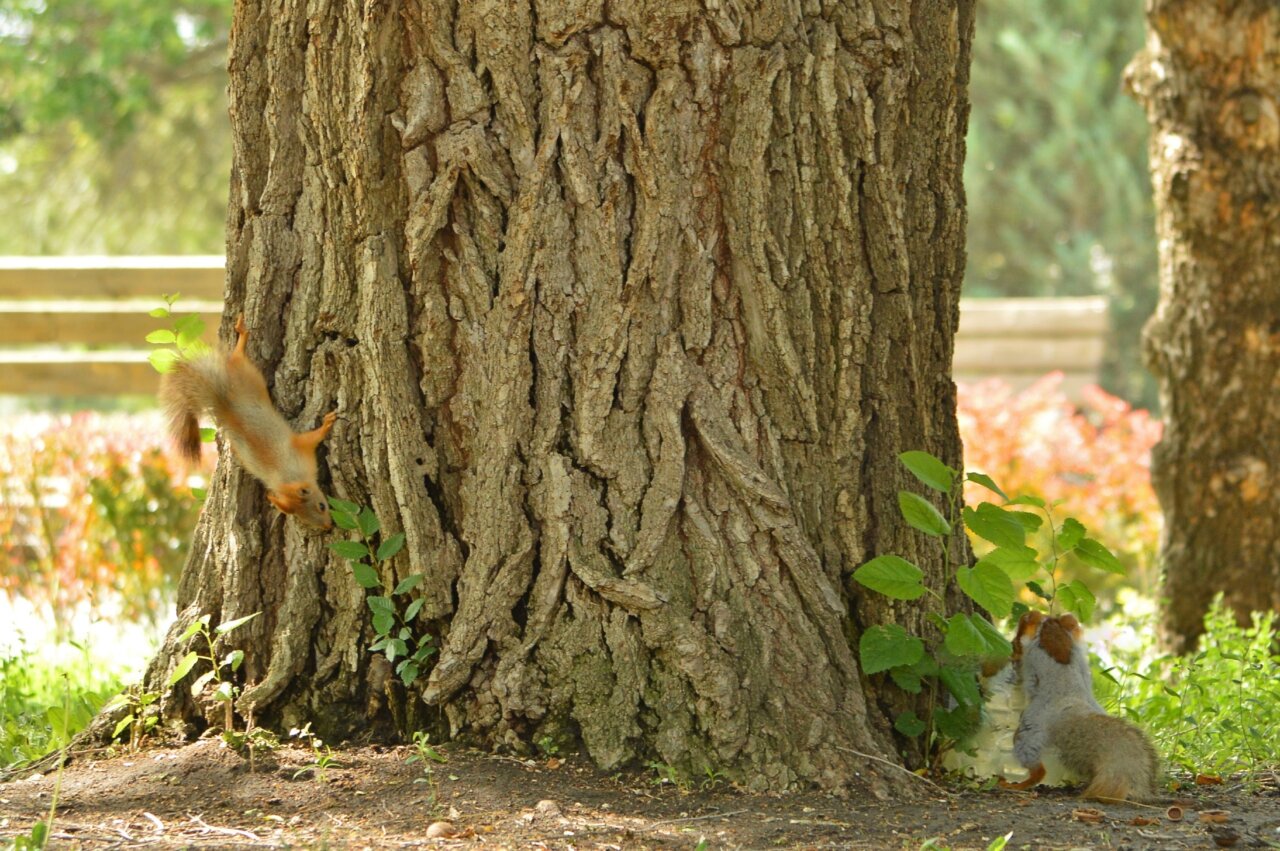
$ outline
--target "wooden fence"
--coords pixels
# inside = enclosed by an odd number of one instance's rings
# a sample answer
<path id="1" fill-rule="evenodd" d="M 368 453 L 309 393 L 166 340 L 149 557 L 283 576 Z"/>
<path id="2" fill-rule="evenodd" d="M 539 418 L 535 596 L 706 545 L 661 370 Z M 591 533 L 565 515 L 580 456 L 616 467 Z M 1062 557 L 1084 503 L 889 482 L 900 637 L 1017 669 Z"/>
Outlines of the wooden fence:
<path id="1" fill-rule="evenodd" d="M 147 361 L 146 334 L 163 325 L 146 314 L 161 303 L 160 293 L 181 293 L 176 311 L 203 315 L 210 328 L 215 328 L 222 308 L 223 258 L 219 256 L 176 257 L 84 257 L 62 258 L 0 257 L 0 394 L 91 396 L 154 393 L 158 378 Z M 1108 327 L 1104 297 L 1044 299 L 963 299 L 953 368 L 958 382 L 997 377 L 1021 387 L 1052 370 L 1064 371 L 1066 391 L 1071 394 L 1097 378 Z"/>

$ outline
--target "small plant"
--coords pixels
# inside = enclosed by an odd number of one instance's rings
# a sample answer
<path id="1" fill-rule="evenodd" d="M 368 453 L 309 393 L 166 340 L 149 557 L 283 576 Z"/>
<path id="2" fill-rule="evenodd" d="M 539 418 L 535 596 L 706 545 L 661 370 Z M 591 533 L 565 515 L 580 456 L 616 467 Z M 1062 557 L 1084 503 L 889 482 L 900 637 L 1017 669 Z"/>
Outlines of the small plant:
<path id="1" fill-rule="evenodd" d="M 688 791 L 689 784 L 681 775 L 676 767 L 667 763 L 654 760 L 650 760 L 645 765 L 654 773 L 654 777 L 650 780 L 651 785 L 657 786 L 666 785 L 674 786 L 683 791 Z"/>
<path id="2" fill-rule="evenodd" d="M 702 790 L 707 791 L 715 789 L 723 782 L 724 776 L 722 772 L 707 766 L 704 770 L 704 778 L 700 785 Z"/>
<path id="3" fill-rule="evenodd" d="M 406 764 L 421 763 L 424 776 L 416 779 L 414 783 L 430 783 L 432 776 L 432 763 L 444 764 L 448 760 L 431 745 L 429 733 L 422 731 L 414 731 L 413 738 L 415 752 L 406 759 Z"/>
<path id="4" fill-rule="evenodd" d="M 545 735 L 536 740 L 535 744 L 539 751 L 546 757 L 550 758 L 558 756 L 560 752 L 560 748 L 553 736 L 549 735 Z"/>
<path id="5" fill-rule="evenodd" d="M 203 615 L 193 621 L 178 639 L 179 643 L 187 641 L 200 634 L 207 648 L 207 654 L 201 654 L 196 650 L 191 650 L 179 662 L 167 684 L 171 688 L 188 675 L 198 662 L 203 661 L 209 663 L 210 669 L 195 679 L 191 686 L 191 694 L 199 700 L 209 683 L 214 685 L 210 700 L 224 704 L 224 720 L 223 729 L 224 741 L 236 747 L 243 745 L 242 741 L 232 742 L 227 737 L 236 735 L 234 719 L 234 700 L 242 690 L 223 674 L 223 669 L 227 670 L 228 676 L 238 670 L 244 659 L 244 651 L 239 649 L 231 650 L 220 660 L 216 658 L 215 643 L 224 636 L 247 623 L 261 613 L 257 612 L 250 615 L 220 624 L 210 632 L 210 614 Z M 246 730 L 246 734 L 252 730 L 251 723 Z"/>
<path id="6" fill-rule="evenodd" d="M 972 472 L 963 475 L 926 452 L 910 451 L 898 457 L 915 478 L 944 499 L 945 515 L 923 496 L 907 491 L 899 491 L 899 506 L 906 523 L 937 541 L 947 577 L 953 577 L 961 590 L 996 621 L 1027 611 L 1028 606 L 1018 600 L 1020 583 L 1051 610 L 1061 606 L 1087 621 L 1092 615 L 1095 598 L 1082 581 L 1059 582 L 1057 572 L 1068 557 L 1108 572 L 1123 572 L 1123 568 L 1106 547 L 1086 535 L 1086 528 L 1073 517 L 1055 521 L 1053 505 L 1031 495 L 1010 499 L 988 475 Z M 935 612 L 927 616 L 942 636 L 941 644 L 928 653 L 925 642 L 896 624 L 869 627 L 860 638 L 859 655 L 866 674 L 888 672 L 897 686 L 915 695 L 928 686 L 931 710 L 926 720 L 907 710 L 896 717 L 895 729 L 908 736 L 927 734 L 926 745 L 941 750 L 970 733 L 977 721 L 981 698 L 976 673 L 982 661 L 1009 657 L 1012 645 L 986 616 L 961 612 L 945 617 Z M 927 594 L 942 602 L 944 594 L 923 584 L 923 570 L 897 555 L 880 555 L 854 570 L 853 579 L 868 588 L 897 600 L 915 600 Z M 960 520 L 986 546 L 976 564 L 953 566 L 949 539 Z M 961 508 L 963 483 L 973 482 L 1002 497 L 1001 506 L 988 502 Z M 1049 548 L 1043 555 L 1027 544 L 1027 536 L 1047 524 Z M 954 708 L 943 709 L 939 685 L 956 701 Z"/>
<path id="7" fill-rule="evenodd" d="M 1139 717 L 1169 761 L 1194 775 L 1273 770 L 1280 766 L 1280 639 L 1275 612 L 1255 613 L 1250 626 L 1241 627 L 1218 595 L 1204 618 L 1205 629 L 1195 652 L 1181 657 L 1168 655 L 1149 661 L 1156 632 L 1153 616 L 1135 626 L 1138 646 L 1125 649 L 1123 640 L 1115 642 L 1111 652 L 1117 667 L 1133 675 L 1124 679 L 1124 688 L 1113 678 L 1102 681 L 1101 701 L 1117 700 L 1121 712 Z"/>
<path id="8" fill-rule="evenodd" d="M 202 339 L 206 326 L 204 320 L 197 315 L 191 314 L 174 319 L 171 327 L 150 332 L 145 338 L 148 343 L 164 347 L 153 350 L 148 359 L 155 370 L 162 374 L 171 371 L 176 362 L 207 352 L 209 348 Z M 180 293 L 162 294 L 165 306 L 148 311 L 151 317 L 162 319 L 173 319 L 173 307 L 180 297 Z"/>
<path id="9" fill-rule="evenodd" d="M 411 765 L 417 763 L 421 765 L 422 775 L 414 780 L 414 784 L 426 784 L 430 790 L 429 799 L 433 815 L 439 807 L 439 782 L 434 772 L 434 764 L 442 764 L 448 761 L 430 742 L 429 732 L 421 731 L 414 731 L 413 736 L 413 743 L 415 752 L 406 759 L 406 765 Z"/>
<path id="10" fill-rule="evenodd" d="M 327 783 L 327 769 L 341 767 L 340 763 L 336 761 L 331 748 L 312 732 L 311 723 L 307 722 L 303 727 L 290 729 L 289 738 L 296 738 L 307 743 L 312 752 L 313 762 L 296 771 L 293 775 L 294 780 L 309 772 L 321 783 Z"/>
<path id="11" fill-rule="evenodd" d="M 132 751 L 137 751 L 143 740 L 159 722 L 160 716 L 158 701 L 160 697 L 159 693 L 145 691 L 138 687 L 131 687 L 115 697 L 103 707 L 104 711 L 127 707 L 127 714 L 116 724 L 111 737 L 114 742 L 123 734 L 128 732 L 128 740 L 125 744 Z"/>
<path id="12" fill-rule="evenodd" d="M 68 740 L 63 746 L 58 756 L 57 774 L 48 812 L 45 819 L 34 824 L 28 834 L 15 836 L 12 841 L 12 847 L 17 851 L 38 851 L 45 848 L 52 830 L 60 795 L 64 767 L 67 760 L 67 752 L 70 744 Z M 65 717 L 70 715 L 70 698 L 71 690 L 69 678 L 64 674 L 63 695 L 63 707 Z"/>
<path id="13" fill-rule="evenodd" d="M 435 650 L 430 634 L 415 635 L 411 625 L 425 602 L 424 598 L 413 599 L 412 593 L 424 579 L 421 573 L 408 576 L 388 591 L 376 566 L 391 560 L 404 547 L 405 537 L 401 532 L 374 542 L 380 531 L 380 523 L 372 510 L 341 499 L 330 498 L 333 522 L 341 529 L 358 532 L 361 540 L 335 541 L 329 545 L 334 552 L 351 562 L 354 578 L 368 593 L 365 601 L 372 613 L 372 622 L 376 637 L 369 649 L 374 652 L 382 652 L 394 667 L 394 671 L 406 687 L 418 679 Z"/>

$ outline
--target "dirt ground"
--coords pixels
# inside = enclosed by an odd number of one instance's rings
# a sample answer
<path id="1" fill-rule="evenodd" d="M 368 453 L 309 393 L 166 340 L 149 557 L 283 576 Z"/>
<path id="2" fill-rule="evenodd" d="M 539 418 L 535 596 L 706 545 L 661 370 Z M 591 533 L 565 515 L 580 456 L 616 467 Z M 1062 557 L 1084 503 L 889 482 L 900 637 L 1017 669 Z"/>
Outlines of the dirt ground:
<path id="1" fill-rule="evenodd" d="M 1116 848 L 1121 849 L 1280 848 L 1280 778 L 1271 775 L 1253 783 L 1195 787 L 1185 794 L 1182 820 L 1169 820 L 1164 807 L 1090 805 L 1060 789 L 1031 794 L 997 791 L 947 790 L 919 781 L 922 797 L 911 802 L 885 802 L 812 793 L 766 796 L 741 793 L 720 782 L 694 789 L 658 782 L 654 773 L 606 775 L 575 759 L 522 760 L 444 747 L 447 763 L 434 764 L 427 783 L 420 763 L 406 764 L 413 747 L 335 750 L 338 767 L 328 767 L 323 780 L 304 768 L 315 761 L 309 748 L 283 747 L 253 765 L 212 738 L 180 748 L 158 749 L 100 759 L 80 757 L 64 770 L 50 848 L 119 849 L 146 848 L 532 848 L 536 849 L 797 848 L 916 849 L 932 837 L 939 848 L 984 849 L 993 838 L 1012 832 L 1009 848 Z M 58 777 L 50 774 L 0 784 L 0 841 L 25 833 L 48 811 Z"/>

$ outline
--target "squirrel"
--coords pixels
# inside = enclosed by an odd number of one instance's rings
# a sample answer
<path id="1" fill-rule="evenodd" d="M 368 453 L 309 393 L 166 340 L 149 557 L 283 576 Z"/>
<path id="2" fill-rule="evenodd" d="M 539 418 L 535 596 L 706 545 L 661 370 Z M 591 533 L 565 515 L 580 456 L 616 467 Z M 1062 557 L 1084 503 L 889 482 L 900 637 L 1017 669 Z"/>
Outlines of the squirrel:
<path id="1" fill-rule="evenodd" d="M 327 502 L 317 483 L 316 448 L 333 427 L 337 412 L 327 413 L 318 429 L 295 434 L 271 400 L 263 374 L 246 356 L 248 332 L 241 314 L 235 325 L 238 337 L 235 347 L 225 359 L 212 353 L 180 360 L 162 377 L 159 396 L 167 416 L 169 433 L 180 455 L 189 462 L 198 462 L 201 452 L 198 414 L 207 411 L 212 413 L 244 467 L 268 488 L 267 499 L 283 513 L 296 516 L 302 523 L 325 531 L 333 526 Z"/>
<path id="2" fill-rule="evenodd" d="M 1159 756 L 1143 731 L 1126 720 L 1107 715 L 1092 694 L 1092 678 L 1079 620 L 1069 613 L 1052 618 L 1038 612 L 1028 612 L 1020 618 L 1014 642 L 1014 663 L 1018 666 L 1028 701 L 1014 737 L 1014 756 L 1030 773 L 1022 782 L 999 781 L 1002 788 L 1025 790 L 1040 782 L 1046 774 L 1042 756 L 1047 747 L 1058 754 L 1064 766 L 1088 780 L 1082 796 L 1099 801 L 1154 800 L 1159 770 Z"/>

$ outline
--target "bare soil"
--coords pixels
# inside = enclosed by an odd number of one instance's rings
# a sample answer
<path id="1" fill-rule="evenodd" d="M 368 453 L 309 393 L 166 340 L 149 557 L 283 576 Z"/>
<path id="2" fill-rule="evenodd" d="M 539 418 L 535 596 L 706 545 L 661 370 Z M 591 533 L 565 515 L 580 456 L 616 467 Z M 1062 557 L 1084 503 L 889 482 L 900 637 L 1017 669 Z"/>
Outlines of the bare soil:
<path id="1" fill-rule="evenodd" d="M 413 749 L 368 747 L 334 752 L 340 767 L 329 767 L 322 778 L 305 768 L 315 761 L 309 748 L 283 747 L 254 764 L 212 739 L 185 746 L 96 759 L 82 755 L 63 771 L 50 847 L 98 849 L 165 848 L 485 848 L 610 849 L 677 848 L 797 848 L 916 849 L 931 837 L 944 849 L 984 849 L 993 838 L 1012 832 L 1009 848 L 1088 848 L 1151 849 L 1280 847 L 1280 780 L 1273 774 L 1252 782 L 1193 787 L 1185 794 L 1182 820 L 1170 820 L 1164 806 L 1092 805 L 1063 790 L 1045 790 L 1035 794 L 938 787 L 920 779 L 916 801 L 877 801 L 868 796 L 840 798 L 815 792 L 768 796 L 741 793 L 718 781 L 685 788 L 657 781 L 654 773 L 605 775 L 576 758 L 523 760 L 445 747 L 446 764 L 433 764 L 428 782 L 420 764 L 405 764 Z M 0 784 L 0 841 L 25 833 L 47 813 L 59 779 L 54 773 Z"/>

